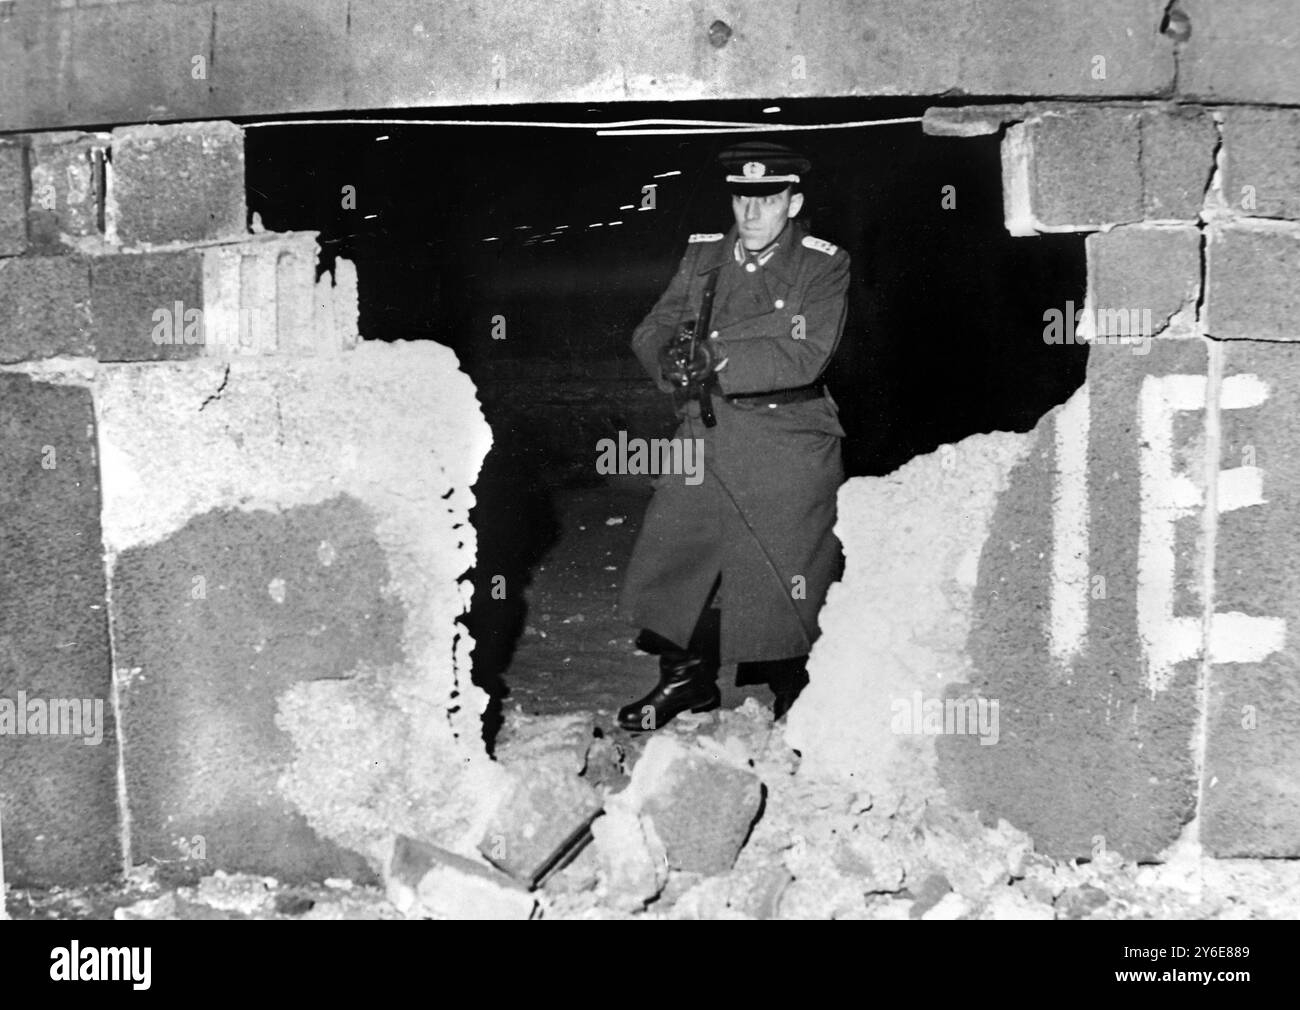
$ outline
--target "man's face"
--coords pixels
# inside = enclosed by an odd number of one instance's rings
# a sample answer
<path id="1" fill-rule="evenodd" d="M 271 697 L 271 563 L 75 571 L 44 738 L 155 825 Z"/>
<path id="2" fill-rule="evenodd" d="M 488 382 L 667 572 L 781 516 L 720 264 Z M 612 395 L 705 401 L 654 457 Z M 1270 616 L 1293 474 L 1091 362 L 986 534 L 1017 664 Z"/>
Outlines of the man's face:
<path id="1" fill-rule="evenodd" d="M 797 215 L 802 206 L 803 195 L 787 189 L 779 193 L 763 196 L 732 195 L 733 212 L 744 248 L 751 250 L 761 249 L 777 238 L 789 219 Z"/>

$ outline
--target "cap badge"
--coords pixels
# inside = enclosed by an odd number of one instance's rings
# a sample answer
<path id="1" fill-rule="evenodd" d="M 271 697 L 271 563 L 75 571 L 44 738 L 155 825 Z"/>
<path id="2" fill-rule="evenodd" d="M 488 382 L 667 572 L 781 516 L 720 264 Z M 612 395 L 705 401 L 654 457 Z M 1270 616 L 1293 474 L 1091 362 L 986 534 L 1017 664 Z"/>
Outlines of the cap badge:
<path id="1" fill-rule="evenodd" d="M 746 178 L 760 178 L 765 176 L 766 172 L 766 166 L 760 162 L 751 161 L 744 163 L 742 170 L 743 174 Z"/>

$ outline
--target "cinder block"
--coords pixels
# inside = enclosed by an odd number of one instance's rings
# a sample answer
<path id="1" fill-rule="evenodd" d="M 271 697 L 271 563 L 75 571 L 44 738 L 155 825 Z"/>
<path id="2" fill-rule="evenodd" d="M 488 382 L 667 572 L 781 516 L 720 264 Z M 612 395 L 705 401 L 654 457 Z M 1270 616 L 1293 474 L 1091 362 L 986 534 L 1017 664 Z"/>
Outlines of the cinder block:
<path id="1" fill-rule="evenodd" d="M 1089 302 L 1098 336 L 1105 337 L 1122 333 L 1154 336 L 1166 330 L 1172 319 L 1182 313 L 1175 331 L 1180 335 L 1189 335 L 1195 328 L 1195 308 L 1200 286 L 1200 232 L 1195 226 L 1165 226 L 1133 225 L 1089 235 L 1086 240 Z"/>
<path id="2" fill-rule="evenodd" d="M 925 110 L 922 121 L 922 129 L 926 134 L 935 136 L 968 137 L 996 134 L 1005 124 L 1022 119 L 1025 113 L 1025 107 L 1021 105 L 990 105 L 992 106 L 935 107 Z"/>
<path id="3" fill-rule="evenodd" d="M 402 607 L 384 594 L 390 575 L 368 511 L 353 497 L 340 495 L 321 503 L 276 511 L 215 510 L 196 516 L 169 537 L 119 553 L 112 578 L 115 661 L 126 673 L 120 688 L 127 787 L 131 798 L 133 852 L 137 860 L 156 860 L 172 874 L 191 878 L 219 869 L 269 874 L 292 881 L 370 876 L 363 858 L 320 836 L 281 791 L 280 779 L 296 757 L 291 738 L 276 723 L 278 699 L 295 683 L 348 677 L 362 663 L 381 667 L 401 660 Z M 190 841 L 203 838 L 206 860 L 186 859 L 180 840 Z M 214 409 L 210 403 L 195 402 L 191 410 Z"/>
<path id="4" fill-rule="evenodd" d="M 1205 327 L 1208 335 L 1221 339 L 1246 339 L 1284 341 L 1300 340 L 1300 290 L 1295 283 L 1300 271 L 1300 225 L 1288 222 L 1240 221 L 1234 223 L 1212 225 L 1208 230 L 1206 281 Z"/>
<path id="5" fill-rule="evenodd" d="M 200 242 L 240 238 L 246 235 L 243 130 L 228 121 L 123 127 L 112 133 L 112 172 L 106 209 L 108 236 L 128 247 L 186 242 Z"/>
<path id="6" fill-rule="evenodd" d="M 1182 96 L 1219 102 L 1300 104 L 1300 49 L 1294 41 L 1300 15 L 1292 0 L 1253 0 L 1249 3 L 1224 3 L 1219 0 L 1179 0 L 1179 8 L 1190 18 L 1191 34 L 1182 47 L 1177 85 Z"/>
<path id="7" fill-rule="evenodd" d="M 1214 170 L 1214 153 L 1219 134 L 1211 116 L 1199 107 L 1173 107 L 1168 109 L 1144 109 L 1141 115 L 1141 170 L 1144 187 L 1143 204 L 1145 218 L 1158 220 L 1197 220 Z"/>
<path id="8" fill-rule="evenodd" d="M 27 221 L 26 216 L 27 186 L 24 148 L 16 143 L 0 142 L 0 256 L 12 256 L 20 254 L 27 248 Z"/>
<path id="9" fill-rule="evenodd" d="M 762 800 L 762 784 L 752 772 L 683 745 L 670 737 L 653 737 L 634 769 L 624 802 L 633 805 L 651 824 L 665 847 L 670 865 L 683 870 L 708 874 L 724 873 L 730 870 L 759 812 Z"/>
<path id="10" fill-rule="evenodd" d="M 29 165 L 31 186 L 29 211 L 32 243 L 46 246 L 60 246 L 66 237 L 73 239 L 101 234 L 103 163 L 111 137 L 105 133 L 58 132 L 32 135 L 30 140 Z"/>
<path id="11" fill-rule="evenodd" d="M 36 382 L 21 374 L 0 373 L 0 568 L 0 778 L 5 867 L 8 883 L 21 886 L 79 885 L 109 881 L 121 872 L 116 779 L 117 759 L 100 522 L 101 509 L 94 412 L 88 389 Z"/>
<path id="12" fill-rule="evenodd" d="M 197 357 L 203 354 L 203 255 L 196 250 L 173 253 L 150 253 L 94 257 L 91 261 L 91 308 L 95 331 L 95 355 L 101 361 L 139 361 Z"/>
<path id="13" fill-rule="evenodd" d="M 92 318 L 90 313 L 89 268 L 87 260 L 79 256 L 25 256 L 0 259 L 0 364 L 60 356 L 88 356 L 92 354 Z"/>
<path id="14" fill-rule="evenodd" d="M 214 246 L 204 249 L 203 281 L 205 318 L 210 328 L 206 351 L 210 356 L 331 353 L 356 346 L 358 310 L 355 266 L 345 259 L 337 259 L 334 273 L 315 277 L 319 250 L 315 231 L 264 235 L 241 242 Z"/>
<path id="15" fill-rule="evenodd" d="M 602 801 L 592 786 L 551 762 L 537 762 L 530 768 L 526 777 L 517 779 L 492 820 L 479 846 L 480 852 L 495 865 L 520 881 L 531 881 L 566 839 L 577 831 L 601 809 Z"/>
<path id="16" fill-rule="evenodd" d="M 1224 199 L 1233 210 L 1241 215 L 1291 219 L 1300 219 L 1300 109 L 1227 108 L 1223 112 L 1224 173 L 1223 178 Z"/>
<path id="17" fill-rule="evenodd" d="M 399 834 L 396 838 L 387 874 L 387 887 L 390 901 L 408 917 L 433 917 L 458 920 L 517 920 L 530 918 L 537 902 L 532 895 L 508 877 L 489 867 L 447 850 Z"/>
<path id="18" fill-rule="evenodd" d="M 1194 812 L 1197 789 L 1190 741 L 1198 721 L 1197 686 L 1201 662 L 1206 346 L 1205 340 L 1152 340 L 1148 354 L 1137 356 L 1128 348 L 1104 346 L 1090 349 L 1088 384 L 1039 428 L 1040 444 L 1011 475 L 979 559 L 973 622 L 966 644 L 973 669 L 967 690 L 1000 702 L 1000 734 L 992 746 L 971 735 L 941 735 L 937 743 L 941 780 L 960 807 L 979 811 L 987 824 L 1003 818 L 1030 835 L 1039 851 L 1061 858 L 1090 856 L 1097 844 L 1129 858 L 1151 859 L 1175 841 Z"/>
<path id="19" fill-rule="evenodd" d="M 599 878 L 610 903 L 624 911 L 636 911 L 661 893 L 667 881 L 667 862 L 663 844 L 647 820 L 616 800 L 592 825 L 593 843 L 599 867 Z"/>
<path id="20" fill-rule="evenodd" d="M 1210 853 L 1219 857 L 1300 857 L 1300 616 L 1300 530 L 1295 526 L 1300 504 L 1300 350 L 1286 343 L 1234 342 L 1224 346 L 1224 377 L 1220 393 L 1221 444 L 1215 572 L 1215 607 L 1200 837 Z"/>
<path id="21" fill-rule="evenodd" d="M 1030 235 L 1036 232 L 1095 230 L 1103 226 L 1137 221 L 1143 218 L 1143 189 L 1140 165 L 1139 111 L 1119 108 L 1077 107 L 1045 110 L 1034 117 L 1007 130 L 1002 150 L 1005 215 L 1008 229 L 1013 235 Z"/>

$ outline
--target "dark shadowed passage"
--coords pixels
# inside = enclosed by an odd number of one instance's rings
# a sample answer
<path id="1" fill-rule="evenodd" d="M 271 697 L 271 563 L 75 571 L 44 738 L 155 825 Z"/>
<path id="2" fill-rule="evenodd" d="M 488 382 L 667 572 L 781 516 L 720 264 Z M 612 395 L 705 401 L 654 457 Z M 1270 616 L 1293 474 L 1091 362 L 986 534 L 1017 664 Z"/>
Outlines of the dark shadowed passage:
<path id="1" fill-rule="evenodd" d="M 358 264 L 362 337 L 374 340 L 436 340 L 454 349 L 478 390 L 496 441 L 475 487 L 478 548 L 473 607 L 464 622 L 475 637 L 474 679 L 500 699 L 536 712 L 616 708 L 654 662 L 632 651 L 633 631 L 614 614 L 614 600 L 649 492 L 648 477 L 600 475 L 595 468 L 601 438 L 667 435 L 674 422 L 668 397 L 656 391 L 628 349 L 630 334 L 664 288 L 691 233 L 727 230 L 731 207 L 712 159 L 736 134 L 602 138 L 589 128 L 368 125 L 272 126 L 248 130 L 248 201 L 270 230 L 320 230 L 324 269 L 339 255 Z M 882 127 L 784 133 L 778 138 L 813 159 L 803 218 L 813 234 L 848 250 L 853 263 L 848 324 L 827 376 L 847 433 L 844 450 L 847 476 L 887 474 L 912 457 L 979 432 L 1028 429 L 1083 382 L 1087 348 L 1045 344 L 1044 312 L 1084 300 L 1084 242 L 1072 235 L 1012 239 L 1003 228 L 999 136 L 963 139 L 925 136 L 917 123 Z M 651 117 L 808 123 L 919 116 L 932 100 L 787 100 L 775 114 L 756 102 L 677 103 L 653 106 L 513 108 L 510 116 L 534 121 L 623 120 Z M 457 111 L 435 110 L 428 117 L 457 118 Z"/>

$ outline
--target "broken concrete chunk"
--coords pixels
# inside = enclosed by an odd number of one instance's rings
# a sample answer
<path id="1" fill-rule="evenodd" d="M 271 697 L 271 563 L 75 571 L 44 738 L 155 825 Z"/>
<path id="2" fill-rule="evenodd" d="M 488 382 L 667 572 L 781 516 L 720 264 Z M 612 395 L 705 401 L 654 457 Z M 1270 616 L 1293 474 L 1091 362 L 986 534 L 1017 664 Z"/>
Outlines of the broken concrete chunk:
<path id="1" fill-rule="evenodd" d="M 667 880 L 667 867 L 663 844 L 650 824 L 627 807 L 612 803 L 605 813 L 592 824 L 592 831 L 600 868 L 600 877 L 610 904 L 621 910 L 636 911 L 661 893 Z"/>
<path id="2" fill-rule="evenodd" d="M 409 918 L 440 918 L 465 920 L 529 919 L 536 906 L 536 900 L 529 893 L 508 877 L 489 867 L 447 850 L 404 836 L 397 836 L 386 877 L 389 901 Z"/>
<path id="3" fill-rule="evenodd" d="M 649 818 L 666 848 L 670 864 L 675 868 L 708 874 L 730 871 L 758 814 L 762 800 L 762 784 L 756 775 L 698 747 L 690 747 L 670 737 L 656 737 L 650 741 L 633 771 L 629 788 L 618 797 Z"/>
<path id="4" fill-rule="evenodd" d="M 1026 114 L 1026 105 L 995 105 L 990 106 L 970 106 L 955 108 L 933 107 L 926 110 L 922 119 L 922 131 L 930 136 L 969 137 L 996 134 L 1004 124 L 1023 119 Z"/>
<path id="5" fill-rule="evenodd" d="M 564 843 L 587 824 L 603 805 L 601 795 L 572 769 L 571 755 L 559 753 L 536 759 L 511 771 L 512 785 L 495 812 L 479 845 L 479 851 L 493 864 L 517 879 L 531 884 Z"/>

